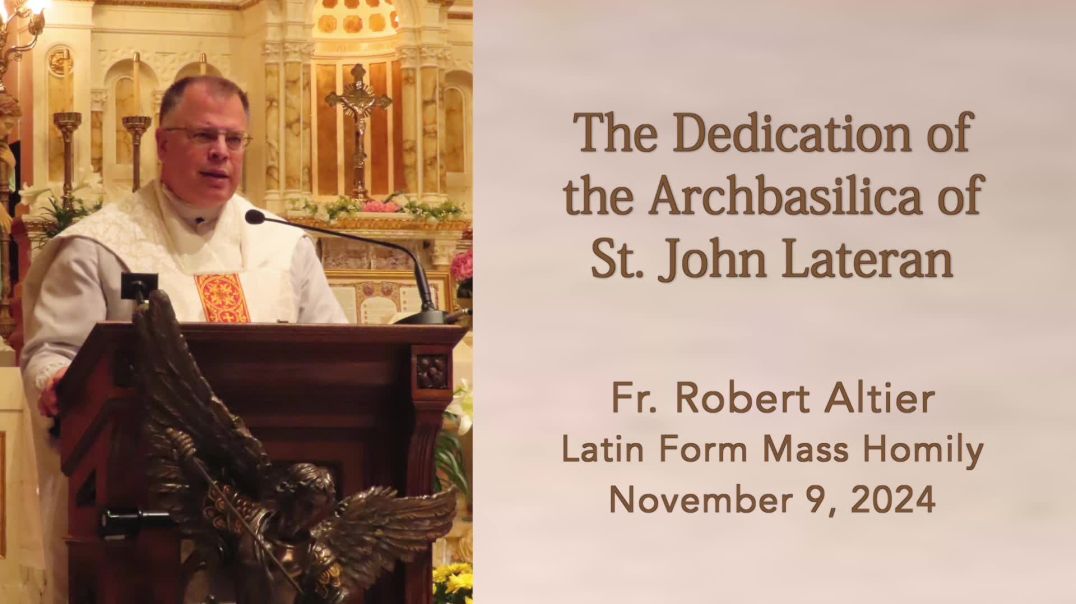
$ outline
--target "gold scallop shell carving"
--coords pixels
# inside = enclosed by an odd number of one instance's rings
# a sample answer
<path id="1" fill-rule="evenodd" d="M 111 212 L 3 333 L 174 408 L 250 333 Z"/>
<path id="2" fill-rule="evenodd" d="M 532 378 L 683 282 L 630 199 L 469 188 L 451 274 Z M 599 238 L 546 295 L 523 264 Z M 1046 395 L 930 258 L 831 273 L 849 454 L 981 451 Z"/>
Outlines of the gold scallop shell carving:
<path id="1" fill-rule="evenodd" d="M 73 71 L 73 58 L 70 49 L 63 47 L 56 47 L 47 55 L 47 63 L 50 74 L 56 77 L 62 78 L 69 74 Z"/>

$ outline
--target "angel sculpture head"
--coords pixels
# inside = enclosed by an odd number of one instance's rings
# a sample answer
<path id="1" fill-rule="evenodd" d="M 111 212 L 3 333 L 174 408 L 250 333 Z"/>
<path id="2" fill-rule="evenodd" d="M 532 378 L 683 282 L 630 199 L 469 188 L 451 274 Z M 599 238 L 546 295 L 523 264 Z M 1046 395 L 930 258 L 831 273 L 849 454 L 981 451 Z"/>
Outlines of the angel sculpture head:
<path id="1" fill-rule="evenodd" d="M 278 532 L 283 538 L 292 539 L 309 536 L 309 531 L 321 521 L 336 505 L 335 483 L 331 474 L 327 469 L 308 463 L 298 463 L 290 466 L 284 471 L 284 475 L 275 487 L 276 501 L 279 507 L 274 519 Z"/>
<path id="2" fill-rule="evenodd" d="M 167 510 L 182 532 L 193 540 L 211 576 L 208 585 L 220 586 L 220 592 L 199 594 L 196 601 L 231 598 L 240 603 L 336 604 L 369 587 L 399 560 L 409 560 L 427 552 L 431 541 L 449 532 L 455 512 L 455 493 L 449 490 L 432 496 L 398 497 L 391 488 L 375 487 L 337 501 L 334 481 L 328 470 L 305 462 L 278 469 L 241 419 L 231 413 L 211 389 L 188 350 L 166 293 L 153 291 L 148 302 L 140 305 L 133 316 L 138 340 L 138 383 L 146 409 L 145 435 L 149 450 L 149 489 L 155 504 Z"/>

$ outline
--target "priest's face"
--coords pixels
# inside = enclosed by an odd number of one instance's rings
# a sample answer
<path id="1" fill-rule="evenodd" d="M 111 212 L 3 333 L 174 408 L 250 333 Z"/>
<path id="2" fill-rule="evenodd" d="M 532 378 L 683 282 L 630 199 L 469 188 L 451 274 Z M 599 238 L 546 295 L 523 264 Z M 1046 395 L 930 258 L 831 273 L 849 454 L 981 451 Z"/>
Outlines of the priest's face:
<path id="1" fill-rule="evenodd" d="M 201 83 L 193 83 L 186 88 L 179 104 L 165 117 L 156 134 L 158 155 L 161 165 L 161 180 L 174 194 L 187 203 L 201 207 L 214 207 L 222 205 L 230 199 L 241 182 L 243 160 L 247 138 L 248 118 L 238 95 L 218 92 Z"/>

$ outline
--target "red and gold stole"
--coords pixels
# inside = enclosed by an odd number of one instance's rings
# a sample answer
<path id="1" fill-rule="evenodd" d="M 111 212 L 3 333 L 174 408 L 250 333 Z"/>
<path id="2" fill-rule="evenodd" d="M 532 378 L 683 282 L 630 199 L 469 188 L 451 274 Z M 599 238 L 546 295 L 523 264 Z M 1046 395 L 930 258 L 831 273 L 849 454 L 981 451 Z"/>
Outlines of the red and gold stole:
<path id="1" fill-rule="evenodd" d="M 250 323 L 250 318 L 245 297 L 238 274 L 208 274 L 195 276 L 198 291 L 207 321 L 213 323 Z"/>

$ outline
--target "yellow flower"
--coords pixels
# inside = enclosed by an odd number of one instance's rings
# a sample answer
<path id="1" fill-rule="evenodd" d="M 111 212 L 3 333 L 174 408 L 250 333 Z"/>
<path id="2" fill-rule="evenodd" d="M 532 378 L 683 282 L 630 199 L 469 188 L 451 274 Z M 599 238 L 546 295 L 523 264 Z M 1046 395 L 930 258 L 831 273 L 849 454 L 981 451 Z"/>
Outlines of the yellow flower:
<path id="1" fill-rule="evenodd" d="M 473 604 L 473 600 L 471 597 L 467 596 L 466 598 L 465 596 L 465 604 Z"/>
<path id="2" fill-rule="evenodd" d="M 473 585 L 474 577 L 473 573 L 462 573 L 448 578 L 447 593 L 455 593 L 464 589 L 469 591 L 473 590 Z"/>
<path id="3" fill-rule="evenodd" d="M 442 583 L 447 580 L 451 573 L 446 565 L 433 570 L 433 580 L 435 584 Z"/>
<path id="4" fill-rule="evenodd" d="M 435 584 L 445 582 L 454 575 L 462 573 L 473 573 L 473 567 L 468 563 L 456 563 L 435 568 L 433 572 L 433 579 Z"/>

